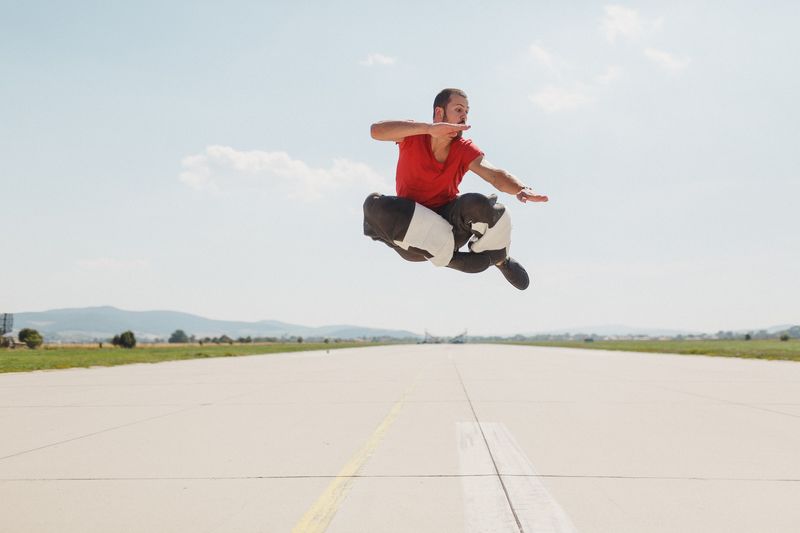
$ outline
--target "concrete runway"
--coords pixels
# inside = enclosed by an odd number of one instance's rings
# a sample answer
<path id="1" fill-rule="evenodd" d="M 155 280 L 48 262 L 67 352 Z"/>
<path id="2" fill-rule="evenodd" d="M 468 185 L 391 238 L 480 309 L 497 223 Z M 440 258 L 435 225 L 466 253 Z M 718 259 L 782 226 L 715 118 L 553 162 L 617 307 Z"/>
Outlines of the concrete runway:
<path id="1" fill-rule="evenodd" d="M 0 532 L 183 532 L 470 532 L 634 532 L 771 533 L 800 531 L 800 363 L 489 345 L 421 345 L 202 360 L 0 375 Z"/>

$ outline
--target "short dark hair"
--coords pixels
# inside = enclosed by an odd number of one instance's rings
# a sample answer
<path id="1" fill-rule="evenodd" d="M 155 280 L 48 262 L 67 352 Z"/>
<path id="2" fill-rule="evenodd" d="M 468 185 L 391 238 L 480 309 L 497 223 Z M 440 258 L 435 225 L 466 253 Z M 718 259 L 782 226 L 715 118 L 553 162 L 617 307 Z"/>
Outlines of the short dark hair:
<path id="1" fill-rule="evenodd" d="M 460 96 L 467 99 L 466 93 L 462 90 L 455 88 L 445 88 L 437 94 L 434 100 L 433 107 L 435 114 L 435 109 L 438 107 L 445 109 L 451 98 L 453 94 Z"/>

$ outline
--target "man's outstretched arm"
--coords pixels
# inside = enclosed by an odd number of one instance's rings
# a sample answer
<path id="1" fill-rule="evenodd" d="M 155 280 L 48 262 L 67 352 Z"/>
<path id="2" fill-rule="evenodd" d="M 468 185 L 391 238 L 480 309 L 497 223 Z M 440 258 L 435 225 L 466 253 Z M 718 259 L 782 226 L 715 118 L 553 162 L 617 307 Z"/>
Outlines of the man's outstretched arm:
<path id="1" fill-rule="evenodd" d="M 448 136 L 449 135 L 454 136 L 457 132 L 467 130 L 470 126 L 463 124 L 439 123 L 429 123 L 415 122 L 410 121 L 383 121 L 372 124 L 371 129 L 371 137 L 376 140 L 400 142 L 406 137 L 415 135 L 426 134 L 436 137 Z"/>
<path id="2" fill-rule="evenodd" d="M 548 202 L 548 196 L 535 194 L 533 190 L 524 184 L 516 177 L 502 169 L 495 167 L 482 156 L 478 156 L 469 166 L 469 170 L 477 174 L 497 189 L 506 193 L 515 195 L 517 199 L 524 203 L 529 201 L 538 202 Z"/>

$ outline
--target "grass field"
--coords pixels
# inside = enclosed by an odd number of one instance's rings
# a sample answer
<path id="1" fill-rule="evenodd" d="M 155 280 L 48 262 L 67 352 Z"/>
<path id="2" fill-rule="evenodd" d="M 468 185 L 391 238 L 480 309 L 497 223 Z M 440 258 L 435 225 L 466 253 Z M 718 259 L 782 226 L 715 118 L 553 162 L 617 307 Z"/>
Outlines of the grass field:
<path id="1" fill-rule="evenodd" d="M 172 345 L 138 346 L 132 349 L 109 347 L 99 348 L 95 345 L 69 346 L 51 346 L 33 350 L 25 348 L 7 349 L 0 349 L 0 373 L 50 369 L 99 366 L 111 366 L 135 363 L 152 363 L 164 361 L 216 357 L 223 357 L 303 351 L 371 346 L 377 346 L 377 343 L 360 342 L 322 343 L 296 343 L 237 344 L 231 345 Z"/>
<path id="2" fill-rule="evenodd" d="M 220 345 L 141 345 L 131 350 L 112 347 L 99 348 L 95 345 L 69 346 L 50 346 L 34 350 L 25 348 L 9 349 L 0 349 L 0 373 L 50 369 L 99 366 L 111 366 L 135 363 L 152 363 L 164 361 L 216 357 L 225 357 L 329 349 L 375 346 L 380 344 L 364 342 L 344 343 L 275 343 Z M 794 339 L 789 341 L 769 340 L 702 340 L 698 341 L 680 340 L 644 340 L 577 342 L 510 342 L 510 344 L 664 353 L 800 361 L 800 340 Z"/>
<path id="3" fill-rule="evenodd" d="M 634 340 L 579 342 L 512 342 L 515 344 L 609 350 L 668 353 L 763 359 L 800 361 L 800 340 L 794 339 L 787 341 L 782 341 L 775 339 L 762 340 Z"/>

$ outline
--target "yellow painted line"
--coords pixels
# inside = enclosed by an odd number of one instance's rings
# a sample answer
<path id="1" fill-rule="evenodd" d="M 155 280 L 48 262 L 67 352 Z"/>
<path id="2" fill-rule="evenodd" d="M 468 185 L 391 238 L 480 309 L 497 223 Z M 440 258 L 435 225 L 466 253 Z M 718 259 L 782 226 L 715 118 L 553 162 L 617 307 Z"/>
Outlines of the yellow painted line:
<path id="1" fill-rule="evenodd" d="M 399 414 L 405 402 L 407 396 L 412 392 L 416 385 L 416 379 L 412 384 L 403 394 L 368 440 L 341 470 L 323 493 L 293 528 L 291 533 L 321 533 L 325 531 L 344 500 L 356 475 L 369 459 L 384 437 L 386 433 Z"/>

